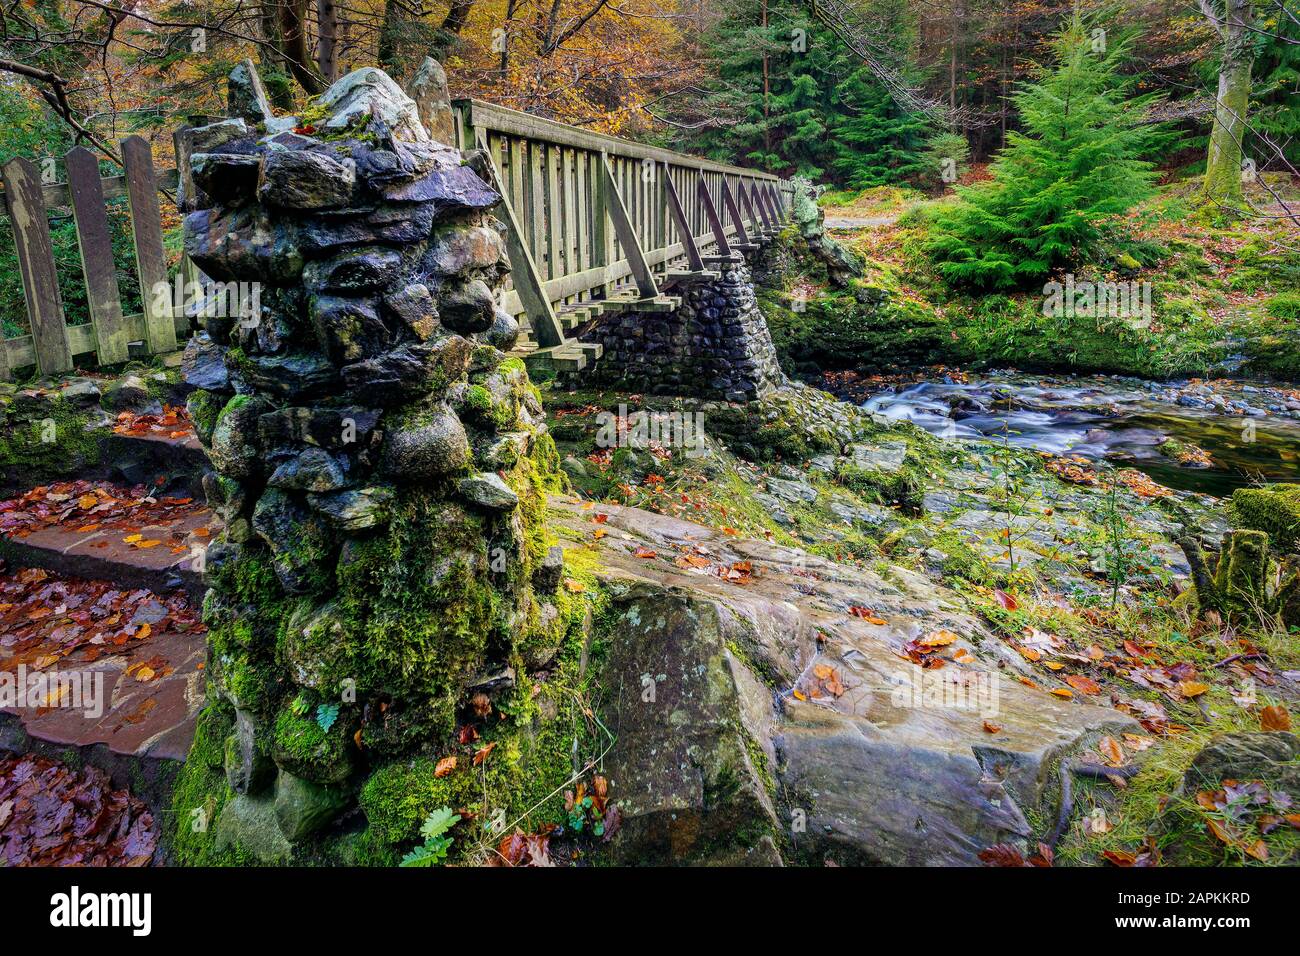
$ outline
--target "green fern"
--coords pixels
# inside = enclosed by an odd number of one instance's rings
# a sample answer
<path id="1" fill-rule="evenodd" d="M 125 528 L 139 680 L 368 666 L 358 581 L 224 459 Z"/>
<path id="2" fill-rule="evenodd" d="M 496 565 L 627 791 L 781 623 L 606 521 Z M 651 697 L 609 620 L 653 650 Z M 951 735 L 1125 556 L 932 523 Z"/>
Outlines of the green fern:
<path id="1" fill-rule="evenodd" d="M 406 854 L 401 861 L 400 867 L 429 867 L 442 864 L 454 839 L 443 835 L 461 819 L 453 809 L 444 807 L 432 812 L 425 820 L 419 833 L 425 838 L 425 843 Z"/>

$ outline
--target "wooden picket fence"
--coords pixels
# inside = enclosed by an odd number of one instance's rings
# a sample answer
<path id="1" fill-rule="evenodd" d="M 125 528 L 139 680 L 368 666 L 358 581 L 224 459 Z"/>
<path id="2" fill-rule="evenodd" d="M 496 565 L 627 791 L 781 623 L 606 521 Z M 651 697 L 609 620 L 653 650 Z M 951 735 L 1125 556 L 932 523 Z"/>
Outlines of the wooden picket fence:
<path id="1" fill-rule="evenodd" d="M 505 198 L 496 214 L 505 221 L 512 274 L 502 308 L 521 318 L 523 351 L 543 353 L 553 367 L 575 371 L 597 356 L 600 348 L 568 339 L 566 334 L 602 310 L 616 309 L 663 313 L 679 304 L 669 293 L 677 280 L 748 250 L 774 235 L 788 215 L 794 183 L 751 169 L 740 168 L 581 129 L 477 100 L 453 101 L 459 148 L 484 150 L 490 156 L 495 185 Z"/>
<path id="2" fill-rule="evenodd" d="M 34 366 L 43 375 L 58 375 L 79 366 L 112 365 L 145 355 L 171 353 L 183 346 L 191 326 L 183 311 L 158 302 L 154 292 L 158 283 L 168 283 L 168 273 L 163 249 L 159 190 L 175 190 L 176 170 L 155 171 L 150 144 L 137 135 L 120 142 L 124 175 L 101 178 L 96 154 L 80 146 L 64 155 L 67 183 L 42 184 L 39 168 L 27 158 L 12 158 L 0 167 L 4 204 L 19 263 L 30 334 L 6 340 L 0 332 L 0 381 L 10 380 L 16 370 Z M 48 218 L 50 210 L 70 209 L 74 220 L 90 316 L 88 325 L 67 325 L 60 294 Z M 122 196 L 128 199 L 142 313 L 124 315 L 112 248 L 105 200 Z"/>

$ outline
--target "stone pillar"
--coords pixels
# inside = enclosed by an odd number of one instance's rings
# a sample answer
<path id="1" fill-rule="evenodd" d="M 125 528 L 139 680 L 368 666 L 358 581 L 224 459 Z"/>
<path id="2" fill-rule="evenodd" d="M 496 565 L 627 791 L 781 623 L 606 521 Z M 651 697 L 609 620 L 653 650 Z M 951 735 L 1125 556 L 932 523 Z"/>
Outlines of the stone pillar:
<path id="1" fill-rule="evenodd" d="M 682 306 L 670 313 L 617 312 L 601 316 L 582 339 L 603 344 L 603 354 L 589 378 L 596 383 L 639 392 L 693 396 L 743 402 L 763 397 L 784 382 L 767 324 L 757 305 L 748 265 L 740 258 L 725 260 L 713 259 L 709 267 L 716 275 L 681 279 L 671 294 L 682 297 Z"/>
<path id="2" fill-rule="evenodd" d="M 194 133 L 193 173 L 206 205 L 185 217 L 185 249 L 201 269 L 255 306 L 245 315 L 212 315 L 190 346 L 185 367 L 203 381 L 190 406 L 214 469 L 204 485 L 227 530 L 207 551 L 210 696 L 176 801 L 180 861 L 287 860 L 351 805 L 370 775 L 451 744 L 465 713 L 512 693 L 528 652 L 554 624 L 558 549 L 546 547 L 542 532 L 543 494 L 557 480 L 556 460 L 539 399 L 520 360 L 505 356 L 519 334 L 516 322 L 495 307 L 507 264 L 500 224 L 489 212 L 499 198 L 450 147 L 430 141 L 413 102 L 382 71 L 364 68 L 337 81 L 291 131 L 267 132 L 237 118 Z M 207 834 L 190 826 L 200 808 L 214 820 Z"/>

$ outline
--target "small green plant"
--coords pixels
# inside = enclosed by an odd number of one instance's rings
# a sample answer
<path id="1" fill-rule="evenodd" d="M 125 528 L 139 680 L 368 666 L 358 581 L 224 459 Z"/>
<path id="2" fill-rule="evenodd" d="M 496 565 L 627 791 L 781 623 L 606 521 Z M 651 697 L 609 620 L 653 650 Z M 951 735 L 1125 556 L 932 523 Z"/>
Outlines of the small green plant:
<path id="1" fill-rule="evenodd" d="M 1111 610 L 1117 606 L 1119 591 L 1128 578 L 1133 566 L 1128 545 L 1127 522 L 1120 506 L 1118 490 L 1120 483 L 1112 467 L 1107 473 L 1104 482 L 1105 492 L 1099 518 L 1104 534 L 1104 560 L 1107 576 L 1111 584 Z"/>
<path id="2" fill-rule="evenodd" d="M 429 867 L 442 864 L 454 839 L 444 835 L 460 820 L 460 816 L 453 810 L 447 807 L 443 807 L 428 815 L 421 827 L 420 833 L 425 839 L 425 843 L 406 854 L 401 861 L 400 867 Z"/>
<path id="3" fill-rule="evenodd" d="M 340 704 L 331 702 L 319 704 L 316 713 L 316 720 L 321 729 L 328 732 L 337 720 L 340 709 Z"/>

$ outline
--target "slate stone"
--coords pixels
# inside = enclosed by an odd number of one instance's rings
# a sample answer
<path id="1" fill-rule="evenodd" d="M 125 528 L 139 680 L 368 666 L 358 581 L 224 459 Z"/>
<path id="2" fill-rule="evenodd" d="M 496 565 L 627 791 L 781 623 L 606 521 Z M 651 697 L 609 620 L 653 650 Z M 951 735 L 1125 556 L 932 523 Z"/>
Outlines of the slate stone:
<path id="1" fill-rule="evenodd" d="M 348 483 L 346 462 L 337 458 L 321 448 L 312 447 L 304 450 L 292 458 L 278 465 L 268 480 L 268 485 L 291 490 L 317 492 L 337 491 L 345 487 Z"/>
<path id="2" fill-rule="evenodd" d="M 465 374 L 473 348 L 466 339 L 455 335 L 424 343 L 405 343 L 378 356 L 344 367 L 341 372 L 344 384 L 357 398 L 385 405 L 392 405 L 426 393 Z"/>
<path id="3" fill-rule="evenodd" d="M 409 484 L 445 475 L 458 470 L 468 463 L 470 456 L 469 444 L 463 425 L 453 413 L 445 409 L 435 411 L 410 424 L 393 427 L 387 433 L 380 465 L 381 471 L 395 481 Z"/>
<path id="4" fill-rule="evenodd" d="M 267 205 L 284 209 L 310 211 L 346 206 L 351 199 L 355 183 L 355 165 L 349 160 L 340 161 L 322 152 L 294 151 L 268 152 L 261 168 L 261 177 L 258 188 L 258 199 Z"/>
<path id="5" fill-rule="evenodd" d="M 482 280 L 476 279 L 466 283 L 461 283 L 444 291 L 438 298 L 438 312 L 443 325 L 457 332 L 468 334 L 483 332 L 491 328 L 496 318 L 497 304 L 492 292 Z"/>
<path id="6" fill-rule="evenodd" d="M 251 201 L 255 198 L 262 160 L 260 156 L 254 155 L 219 153 L 200 153 L 190 156 L 191 169 L 195 182 L 207 193 L 225 202 L 243 203 Z"/>
<path id="7" fill-rule="evenodd" d="M 481 472 L 460 480 L 457 487 L 462 497 L 474 504 L 491 511 L 509 511 L 518 506 L 519 501 L 518 496 L 496 472 Z"/>
<path id="8" fill-rule="evenodd" d="M 191 387 L 210 391 L 223 392 L 230 388 L 230 375 L 223 358 L 223 350 L 213 342 L 207 332 L 201 331 L 191 336 L 187 343 L 182 357 L 181 370 L 182 380 Z"/>
<path id="9" fill-rule="evenodd" d="M 392 335 L 379 317 L 373 300 L 327 295 L 316 295 L 311 298 L 309 313 L 318 341 L 332 362 L 341 365 L 358 361 L 381 353 L 392 342 Z"/>
<path id="10" fill-rule="evenodd" d="M 380 289 L 390 284 L 402 264 L 402 256 L 397 250 L 384 247 L 366 247 L 348 251 L 324 260 L 310 262 L 304 268 L 303 279 L 306 286 L 314 291 L 353 293 Z"/>

